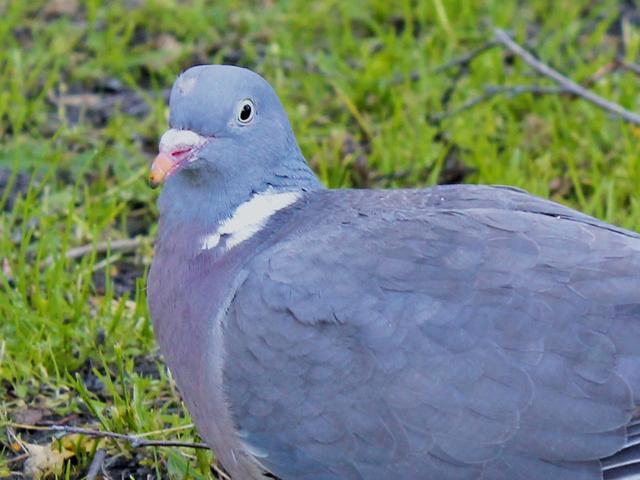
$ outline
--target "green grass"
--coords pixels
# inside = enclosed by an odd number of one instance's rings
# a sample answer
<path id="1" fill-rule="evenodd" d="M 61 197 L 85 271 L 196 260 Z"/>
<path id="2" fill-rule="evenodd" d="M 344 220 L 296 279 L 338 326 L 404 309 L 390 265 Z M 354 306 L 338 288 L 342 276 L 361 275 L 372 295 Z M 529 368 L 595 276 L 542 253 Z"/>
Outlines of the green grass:
<path id="1" fill-rule="evenodd" d="M 308 3 L 301 0 L 244 2 L 242 7 L 231 1 L 14 1 L 0 1 L 0 166 L 9 170 L 8 184 L 22 187 L 18 196 L 10 186 L 0 192 L 0 313 L 0 424 L 15 421 L 27 408 L 44 410 L 44 420 L 97 425 L 108 430 L 131 433 L 169 429 L 190 423 L 157 352 L 146 308 L 144 280 L 151 259 L 156 214 L 155 193 L 145 185 L 146 169 L 167 119 L 165 93 L 178 72 L 195 63 L 236 63 L 260 71 L 280 93 L 304 153 L 324 182 L 332 187 L 363 186 L 376 187 L 427 186 L 467 171 L 464 182 L 512 184 L 629 228 L 640 228 L 639 130 L 582 101 L 564 96 L 498 96 L 437 123 L 429 119 L 479 96 L 486 87 L 501 85 L 552 85 L 498 47 L 481 54 L 459 75 L 457 67 L 442 72 L 436 68 L 491 38 L 490 24 L 508 29 L 520 43 L 528 42 L 539 58 L 584 84 L 621 53 L 628 62 L 637 61 L 640 47 L 639 13 L 614 1 L 511 1 L 423 0 L 402 2 L 341 0 Z M 137 449 L 108 443 L 109 455 L 134 468 L 178 478 L 208 478 L 210 456 L 179 449 Z M 617 69 L 589 86 L 599 94 L 637 112 L 640 78 L 629 70 Z M 93 252 L 70 259 L 64 254 L 72 248 L 137 237 L 140 245 L 133 251 Z M 0 475 L 22 468 L 12 457 L 8 428 L 0 430 Z M 92 459 L 88 450 L 67 463 L 63 477 L 81 478 Z M 14 428 L 24 440 L 46 444 L 47 437 Z M 196 440 L 193 428 L 171 431 L 171 437 Z"/>

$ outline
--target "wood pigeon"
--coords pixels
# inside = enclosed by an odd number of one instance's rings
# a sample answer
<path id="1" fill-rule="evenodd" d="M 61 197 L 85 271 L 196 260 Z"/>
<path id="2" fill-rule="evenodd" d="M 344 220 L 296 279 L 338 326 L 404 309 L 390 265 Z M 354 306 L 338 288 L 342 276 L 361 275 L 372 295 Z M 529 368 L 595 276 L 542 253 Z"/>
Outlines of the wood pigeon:
<path id="1" fill-rule="evenodd" d="M 306 163 L 278 97 L 268 83 L 254 72 L 233 66 L 209 65 L 190 68 L 175 81 L 170 98 L 170 128 L 163 136 L 151 172 L 152 184 L 165 183 L 159 198 L 160 218 L 155 255 L 148 279 L 148 302 L 159 345 L 200 433 L 233 479 L 362 480 L 392 479 L 579 480 L 639 478 L 640 463 L 640 235 L 510 187 L 458 185 L 411 190 L 353 190 L 324 188 Z"/>

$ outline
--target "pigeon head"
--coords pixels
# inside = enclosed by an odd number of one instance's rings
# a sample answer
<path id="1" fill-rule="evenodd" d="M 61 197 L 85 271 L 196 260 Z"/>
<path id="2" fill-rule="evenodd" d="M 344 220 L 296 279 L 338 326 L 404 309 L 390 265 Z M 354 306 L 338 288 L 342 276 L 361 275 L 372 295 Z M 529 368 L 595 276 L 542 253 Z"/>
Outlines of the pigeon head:
<path id="1" fill-rule="evenodd" d="M 164 182 L 164 190 L 161 195 L 161 208 L 163 197 L 172 197 L 166 203 L 186 202 L 194 192 L 205 191 L 214 201 L 237 205 L 252 195 L 269 189 L 287 190 L 317 186 L 317 180 L 303 158 L 280 100 L 272 88 L 260 75 L 243 68 L 224 65 L 203 65 L 187 69 L 175 82 L 170 95 L 170 128 L 161 137 L 158 154 L 151 167 L 150 182 L 154 187 Z"/>

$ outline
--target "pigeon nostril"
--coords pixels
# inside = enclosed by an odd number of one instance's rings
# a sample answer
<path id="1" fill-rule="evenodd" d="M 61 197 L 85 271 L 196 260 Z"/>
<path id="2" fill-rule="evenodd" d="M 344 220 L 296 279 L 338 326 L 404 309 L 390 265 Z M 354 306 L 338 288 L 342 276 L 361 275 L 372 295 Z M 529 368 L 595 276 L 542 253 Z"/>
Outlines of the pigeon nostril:
<path id="1" fill-rule="evenodd" d="M 183 156 L 189 153 L 192 149 L 190 148 L 186 148 L 177 150 L 171 152 L 171 156 L 174 158 L 178 158 Z"/>

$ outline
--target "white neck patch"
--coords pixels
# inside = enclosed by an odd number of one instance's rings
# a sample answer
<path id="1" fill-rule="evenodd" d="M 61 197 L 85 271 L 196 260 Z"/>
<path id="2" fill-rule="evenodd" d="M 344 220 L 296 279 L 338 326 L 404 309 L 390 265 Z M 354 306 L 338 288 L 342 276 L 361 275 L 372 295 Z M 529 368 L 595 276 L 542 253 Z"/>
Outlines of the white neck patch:
<path id="1" fill-rule="evenodd" d="M 237 207 L 232 216 L 220 223 L 216 231 L 203 237 L 201 250 L 207 250 L 215 248 L 219 243 L 222 237 L 226 235 L 226 249 L 229 250 L 240 243 L 248 239 L 261 230 L 269 218 L 278 211 L 296 202 L 301 197 L 301 192 L 271 193 L 268 191 L 255 195 L 248 201 Z"/>

